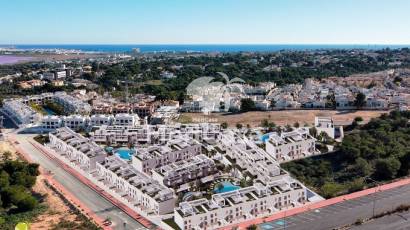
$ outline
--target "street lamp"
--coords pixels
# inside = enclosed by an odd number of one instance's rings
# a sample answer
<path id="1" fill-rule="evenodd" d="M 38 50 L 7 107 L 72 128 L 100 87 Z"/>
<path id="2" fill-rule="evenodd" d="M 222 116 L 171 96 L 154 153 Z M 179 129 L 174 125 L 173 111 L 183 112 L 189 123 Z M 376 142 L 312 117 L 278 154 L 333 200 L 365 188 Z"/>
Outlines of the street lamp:
<path id="1" fill-rule="evenodd" d="M 368 179 L 375 183 L 376 184 L 375 189 L 373 196 L 373 202 L 372 217 L 376 216 L 375 215 L 375 211 L 376 197 L 376 193 L 378 189 L 379 185 L 379 183 L 375 180 L 370 177 L 365 177 L 365 180 Z"/>

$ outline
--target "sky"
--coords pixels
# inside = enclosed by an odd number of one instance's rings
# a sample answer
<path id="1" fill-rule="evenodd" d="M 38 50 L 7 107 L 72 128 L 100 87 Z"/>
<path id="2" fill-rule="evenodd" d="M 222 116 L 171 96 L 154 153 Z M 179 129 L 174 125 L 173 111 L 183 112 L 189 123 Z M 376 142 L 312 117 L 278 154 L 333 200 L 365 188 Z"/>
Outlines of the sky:
<path id="1" fill-rule="evenodd" d="M 0 0 L 0 44 L 410 44 L 410 0 L 405 0 Z"/>

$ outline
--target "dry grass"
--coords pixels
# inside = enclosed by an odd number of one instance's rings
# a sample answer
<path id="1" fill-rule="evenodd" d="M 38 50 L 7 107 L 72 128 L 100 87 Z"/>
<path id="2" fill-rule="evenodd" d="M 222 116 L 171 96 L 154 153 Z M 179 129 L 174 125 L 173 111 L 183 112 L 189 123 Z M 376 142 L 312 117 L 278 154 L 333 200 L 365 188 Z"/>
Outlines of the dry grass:
<path id="1" fill-rule="evenodd" d="M 35 221 L 30 224 L 30 229 L 34 230 L 35 229 L 50 229 L 58 223 L 63 220 L 70 221 L 75 221 L 77 215 L 72 213 L 70 209 L 58 195 L 51 189 L 45 184 L 43 175 L 38 175 L 36 183 L 32 189 L 37 193 L 44 195 L 46 195 L 45 202 L 47 204 L 48 208 L 47 212 L 37 217 Z"/>
<path id="2" fill-rule="evenodd" d="M 278 125 L 285 125 L 287 124 L 292 125 L 298 121 L 300 125 L 309 124 L 313 124 L 315 116 L 330 116 L 334 119 L 336 123 L 349 123 L 356 117 L 362 117 L 366 123 L 372 118 L 378 117 L 384 113 L 388 113 L 388 111 L 345 111 L 323 110 L 285 110 L 283 111 L 250 112 L 235 114 L 228 114 L 216 113 L 209 115 L 205 115 L 201 113 L 183 113 L 184 118 L 191 120 L 194 122 L 202 122 L 208 120 L 215 121 L 221 123 L 226 122 L 230 126 L 235 126 L 238 122 L 244 125 L 248 124 L 252 127 L 260 126 L 261 122 L 266 119 Z"/>

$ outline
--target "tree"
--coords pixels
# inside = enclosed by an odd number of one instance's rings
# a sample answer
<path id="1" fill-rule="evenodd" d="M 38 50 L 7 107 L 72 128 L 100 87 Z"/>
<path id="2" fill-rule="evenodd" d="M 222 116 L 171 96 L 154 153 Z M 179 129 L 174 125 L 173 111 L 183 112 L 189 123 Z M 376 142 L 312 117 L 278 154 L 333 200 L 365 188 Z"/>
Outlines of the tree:
<path id="1" fill-rule="evenodd" d="M 34 197 L 30 196 L 27 196 L 16 203 L 18 210 L 23 212 L 26 211 L 30 211 L 34 209 L 37 206 L 38 202 Z"/>
<path id="2" fill-rule="evenodd" d="M 261 122 L 261 126 L 265 128 L 269 127 L 269 121 L 267 119 L 263 119 Z"/>
<path id="3" fill-rule="evenodd" d="M 355 102 L 354 100 L 354 105 L 359 108 L 363 107 L 366 103 L 366 96 L 362 93 L 361 92 L 357 94 L 356 97 Z"/>
<path id="4" fill-rule="evenodd" d="M 276 107 L 276 102 L 273 98 L 270 102 L 270 106 L 272 109 Z"/>
<path id="5" fill-rule="evenodd" d="M 9 151 L 5 151 L 4 153 L 3 151 L 2 157 L 2 161 L 7 161 L 11 159 L 11 152 Z"/>
<path id="6" fill-rule="evenodd" d="M 249 226 L 248 225 L 247 230 L 257 230 L 257 226 L 254 224 L 253 224 Z"/>
<path id="7" fill-rule="evenodd" d="M 242 129 L 243 125 L 239 123 L 237 123 L 236 126 L 237 129 Z"/>
<path id="8" fill-rule="evenodd" d="M 299 122 L 295 122 L 294 125 L 294 127 L 299 128 L 300 126 Z"/>
<path id="9" fill-rule="evenodd" d="M 225 122 L 224 122 L 222 123 L 221 124 L 221 128 L 226 129 L 228 126 L 229 125 Z"/>
<path id="10" fill-rule="evenodd" d="M 375 168 L 375 174 L 377 178 L 382 179 L 391 179 L 395 177 L 397 173 L 400 168 L 401 164 L 398 160 L 392 157 L 391 157 L 387 159 L 380 159 L 376 161 Z"/>
<path id="11" fill-rule="evenodd" d="M 360 176 L 363 177 L 370 175 L 372 170 L 372 166 L 364 159 L 360 157 L 356 159 L 356 163 L 354 168 L 356 173 Z"/>
<path id="12" fill-rule="evenodd" d="M 314 127 L 310 128 L 309 131 L 310 135 L 316 138 L 318 133 L 317 129 Z"/>
<path id="13" fill-rule="evenodd" d="M 358 122 L 362 122 L 363 120 L 363 118 L 359 116 L 357 117 L 356 118 L 355 116 L 354 121 Z"/>
<path id="14" fill-rule="evenodd" d="M 252 111 L 256 110 L 256 108 L 255 104 L 253 100 L 249 98 L 245 98 L 241 99 L 241 112 L 245 112 Z"/>
<path id="15" fill-rule="evenodd" d="M 324 197 L 326 198 L 330 198 L 335 196 L 340 192 L 343 190 L 343 185 L 338 184 L 333 182 L 327 182 L 321 187 L 321 191 Z"/>

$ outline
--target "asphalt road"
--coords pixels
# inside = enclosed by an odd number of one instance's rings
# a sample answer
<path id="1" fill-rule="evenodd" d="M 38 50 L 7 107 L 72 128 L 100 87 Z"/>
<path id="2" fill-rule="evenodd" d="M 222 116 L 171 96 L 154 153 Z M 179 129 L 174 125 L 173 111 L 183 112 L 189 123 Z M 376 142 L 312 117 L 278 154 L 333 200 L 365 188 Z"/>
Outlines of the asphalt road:
<path id="1" fill-rule="evenodd" d="M 401 213 L 397 213 L 379 218 L 365 223 L 361 225 L 353 226 L 352 226 L 351 230 L 406 230 L 410 229 L 410 212 L 403 212 Z"/>
<path id="2" fill-rule="evenodd" d="M 135 220 L 94 191 L 87 186 L 83 184 L 73 176 L 57 165 L 56 163 L 45 156 L 28 142 L 27 138 L 34 136 L 32 135 L 16 135 L 16 140 L 20 143 L 20 147 L 24 149 L 29 154 L 33 161 L 37 162 L 45 169 L 50 171 L 54 174 L 54 178 L 73 194 L 96 214 L 104 219 L 108 217 L 112 220 L 114 229 L 125 229 L 133 230 L 138 229 L 147 229 Z M 125 228 L 124 227 L 124 223 L 126 223 Z"/>
<path id="3" fill-rule="evenodd" d="M 302 230 L 325 230 L 332 229 L 351 224 L 355 222 L 359 219 L 369 218 L 373 216 L 373 204 L 375 204 L 375 214 L 391 210 L 402 204 L 410 204 L 410 185 L 407 185 L 384 191 L 380 191 L 375 194 L 372 194 L 325 207 L 319 209 L 313 210 L 288 217 L 273 221 L 264 223 L 259 225 L 259 229 L 266 230 L 275 229 Z M 393 224 L 380 228 L 366 228 L 367 224 L 363 225 L 361 229 L 399 229 Z M 407 226 L 410 226 L 410 223 L 406 222 Z M 376 203 L 372 203 L 374 199 Z"/>

